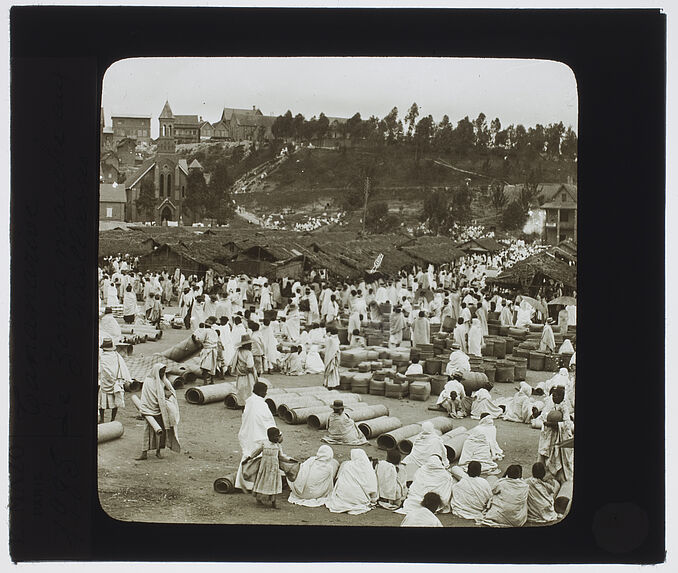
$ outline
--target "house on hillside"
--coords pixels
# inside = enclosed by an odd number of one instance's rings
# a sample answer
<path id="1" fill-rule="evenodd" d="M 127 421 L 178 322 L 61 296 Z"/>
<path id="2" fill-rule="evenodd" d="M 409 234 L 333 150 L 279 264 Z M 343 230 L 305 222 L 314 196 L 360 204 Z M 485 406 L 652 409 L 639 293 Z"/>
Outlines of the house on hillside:
<path id="1" fill-rule="evenodd" d="M 252 140 L 256 138 L 263 139 L 266 132 L 270 133 L 270 128 L 275 118 L 271 118 L 270 125 L 261 111 L 254 106 L 252 109 L 223 108 L 220 120 L 213 125 L 213 138 L 219 140 L 237 141 Z"/>
<path id="2" fill-rule="evenodd" d="M 542 239 L 545 244 L 554 245 L 569 239 L 575 242 L 577 241 L 577 186 L 573 184 L 561 184 L 553 188 L 542 191 L 540 195 L 540 209 L 545 211 Z"/>
<path id="3" fill-rule="evenodd" d="M 100 164 L 100 174 L 103 183 L 110 184 L 118 182 L 120 177 L 119 162 L 117 155 L 112 151 L 107 151 L 102 154 Z"/>
<path id="4" fill-rule="evenodd" d="M 125 187 L 114 182 L 113 184 L 103 183 L 99 185 L 99 216 L 100 220 L 109 220 L 126 221 L 126 206 L 127 200 L 125 191 Z"/>
<path id="5" fill-rule="evenodd" d="M 191 143 L 196 143 L 200 141 L 200 121 L 197 115 L 174 115 L 174 136 L 178 144 Z"/>
<path id="6" fill-rule="evenodd" d="M 209 140 L 213 137 L 214 133 L 214 129 L 212 125 L 207 121 L 203 121 L 202 117 L 200 117 L 199 134 L 200 141 L 205 141 Z"/>
<path id="7" fill-rule="evenodd" d="M 496 254 L 505 249 L 499 242 L 492 238 L 488 237 L 483 237 L 485 238 L 471 239 L 457 246 L 459 249 L 467 254 L 487 254 L 491 255 Z"/>
<path id="8" fill-rule="evenodd" d="M 496 277 L 487 279 L 489 283 L 493 283 L 508 288 L 519 288 L 533 296 L 543 289 L 553 291 L 556 286 L 560 286 L 564 295 L 571 295 L 577 289 L 577 276 L 576 265 L 566 263 L 547 250 L 530 256 L 518 262 L 503 271 Z"/>
<path id="9" fill-rule="evenodd" d="M 150 144 L 151 140 L 151 120 L 150 116 L 144 116 L 128 115 L 126 116 L 112 116 L 112 128 L 116 140 L 120 140 L 124 138 L 131 138 L 137 141 Z"/>

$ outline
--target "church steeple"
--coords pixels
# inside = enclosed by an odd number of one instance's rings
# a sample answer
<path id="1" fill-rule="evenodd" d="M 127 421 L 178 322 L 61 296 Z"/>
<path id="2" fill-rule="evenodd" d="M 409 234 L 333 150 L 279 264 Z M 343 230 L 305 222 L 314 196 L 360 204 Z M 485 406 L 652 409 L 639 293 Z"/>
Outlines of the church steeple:
<path id="1" fill-rule="evenodd" d="M 176 146 L 174 136 L 174 123 L 175 119 L 168 101 L 166 101 L 159 118 L 159 129 L 158 152 L 174 154 L 176 151 Z"/>

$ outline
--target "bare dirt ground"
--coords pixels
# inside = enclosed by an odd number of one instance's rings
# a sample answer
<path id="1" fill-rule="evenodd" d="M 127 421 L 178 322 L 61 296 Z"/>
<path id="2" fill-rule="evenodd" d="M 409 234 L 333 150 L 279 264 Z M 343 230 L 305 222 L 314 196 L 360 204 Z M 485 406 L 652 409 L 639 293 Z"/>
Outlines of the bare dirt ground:
<path id="1" fill-rule="evenodd" d="M 307 508 L 287 503 L 288 490 L 282 493 L 278 510 L 258 506 L 252 497 L 244 493 L 220 494 L 213 490 L 213 481 L 236 470 L 241 455 L 237 436 L 240 426 L 241 412 L 227 409 L 222 402 L 205 405 L 192 405 L 185 401 L 184 394 L 189 385 L 178 391 L 181 418 L 179 433 L 182 450 L 180 454 L 163 449 L 164 459 L 157 459 L 152 453 L 146 461 L 135 461 L 134 457 L 139 454 L 145 422 L 136 419 L 137 413 L 129 393 L 125 394 L 126 407 L 118 412 L 118 419 L 126 429 L 122 438 L 98 445 L 98 487 L 101 506 L 111 517 L 126 521 L 181 523 L 350 525 L 359 526 L 398 526 L 404 516 L 382 509 L 376 509 L 359 516 L 331 513 L 325 508 Z M 512 463 L 522 464 L 525 477 L 529 476 L 531 465 L 536 461 L 539 432 L 527 425 L 495 420 L 498 442 L 506 456 L 498 465 L 503 472 Z M 321 444 L 322 431 L 311 430 L 307 425 L 289 425 L 276 418 L 284 437 L 283 449 L 287 455 L 302 460 L 314 455 Z M 424 402 L 365 395 L 362 400 L 369 404 L 386 404 L 391 414 L 398 417 L 405 425 L 440 415 L 426 409 L 435 403 L 435 396 Z M 188 336 L 189 331 L 165 328 L 162 340 L 134 346 L 134 355 L 148 355 L 162 351 Z M 273 386 L 288 387 L 322 385 L 322 375 L 294 377 L 273 374 L 266 376 Z M 492 394 L 494 398 L 513 396 L 517 384 L 495 384 Z M 443 526 L 475 526 L 472 522 L 449 515 L 440 515 Z M 532 385 L 552 377 L 552 373 L 528 371 L 527 382 Z M 364 447 L 369 456 L 384 459 L 386 452 L 378 449 L 374 440 Z M 340 462 L 349 458 L 351 446 L 331 446 Z M 466 418 L 454 423 L 469 428 L 475 426 L 477 421 Z M 110 420 L 110 410 L 106 415 L 106 421 Z"/>

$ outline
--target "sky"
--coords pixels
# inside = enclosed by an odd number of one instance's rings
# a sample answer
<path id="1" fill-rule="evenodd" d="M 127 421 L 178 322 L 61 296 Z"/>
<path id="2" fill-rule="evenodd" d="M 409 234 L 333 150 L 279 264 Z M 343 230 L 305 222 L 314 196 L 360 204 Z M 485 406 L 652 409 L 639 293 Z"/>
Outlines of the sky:
<path id="1" fill-rule="evenodd" d="M 437 123 L 446 113 L 453 123 L 468 115 L 471 120 L 483 112 L 489 122 L 498 116 L 503 127 L 520 123 L 527 127 L 561 121 L 577 131 L 577 93 L 575 75 L 564 63 L 545 60 L 446 58 L 146 58 L 122 60 L 112 65 L 105 73 L 102 100 L 106 125 L 110 126 L 111 115 L 151 115 L 152 137 L 158 136 L 158 117 L 167 99 L 174 114 L 201 116 L 212 123 L 218 121 L 223 107 L 246 108 L 258 107 L 265 115 L 282 115 L 289 109 L 295 115 L 300 112 L 308 119 L 323 112 L 327 116 L 350 117 L 359 111 L 364 120 L 373 114 L 382 119 L 396 105 L 401 120 L 414 101 L 418 103 L 421 117 L 431 114 Z"/>

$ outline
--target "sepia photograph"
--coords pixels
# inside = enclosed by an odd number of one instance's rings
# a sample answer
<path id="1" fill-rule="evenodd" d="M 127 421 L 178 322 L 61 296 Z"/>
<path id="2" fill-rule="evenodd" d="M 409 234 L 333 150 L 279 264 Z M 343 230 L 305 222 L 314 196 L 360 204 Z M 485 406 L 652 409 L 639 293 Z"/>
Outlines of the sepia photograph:
<path id="1" fill-rule="evenodd" d="M 573 492 L 577 300 L 577 89 L 573 72 L 561 63 L 541 60 L 417 58 L 124 59 L 108 69 L 104 78 L 100 129 L 99 254 L 98 494 L 103 509 L 115 519 L 138 522 L 514 528 L 552 525 L 567 517 Z"/>

